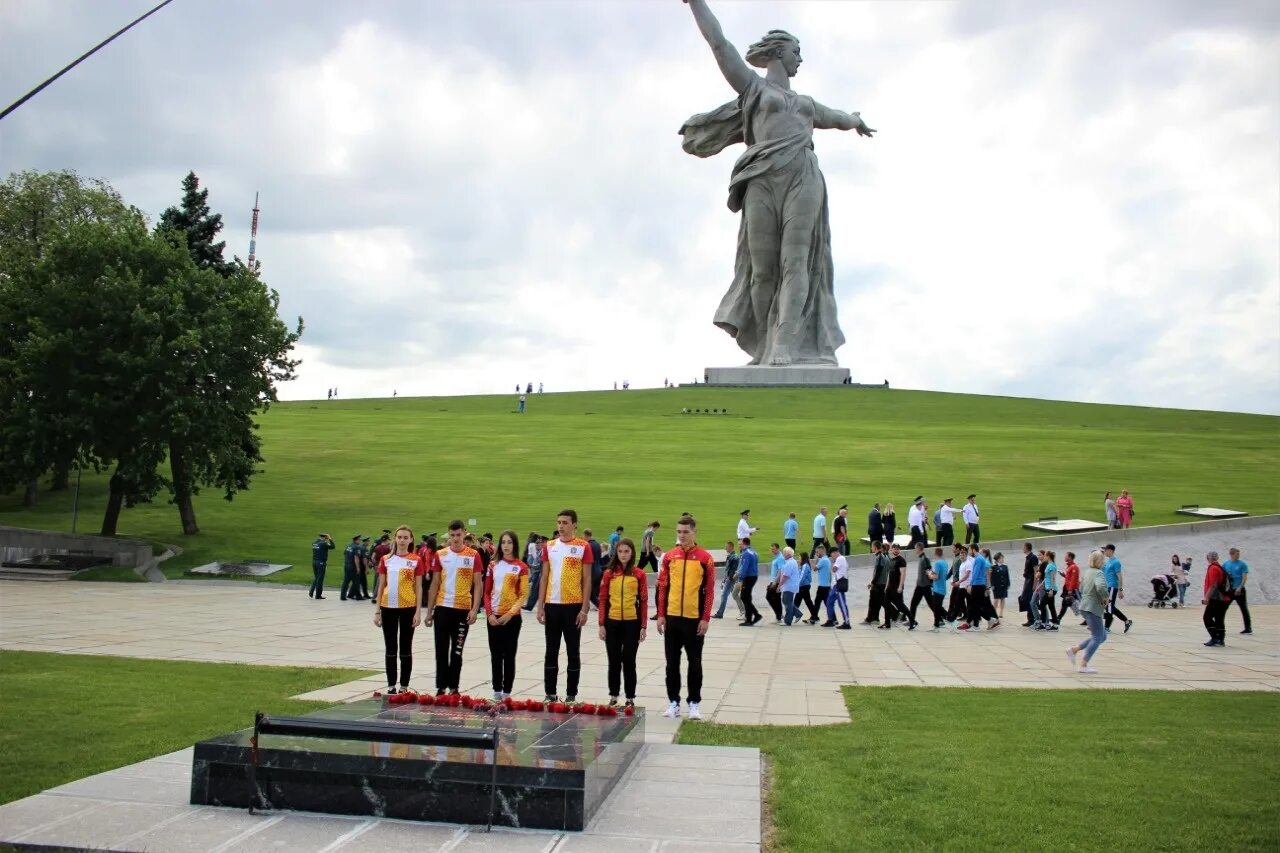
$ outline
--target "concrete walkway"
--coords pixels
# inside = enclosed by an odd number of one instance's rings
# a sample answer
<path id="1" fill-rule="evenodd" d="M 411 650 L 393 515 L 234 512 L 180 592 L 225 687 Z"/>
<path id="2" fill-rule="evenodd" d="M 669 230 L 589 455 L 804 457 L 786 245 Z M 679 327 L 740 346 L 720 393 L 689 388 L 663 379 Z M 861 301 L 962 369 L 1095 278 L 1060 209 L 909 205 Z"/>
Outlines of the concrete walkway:
<path id="1" fill-rule="evenodd" d="M 878 630 L 858 624 L 850 632 L 805 625 L 777 628 L 770 618 L 754 628 L 740 628 L 734 619 L 713 620 L 704 653 L 704 715 L 718 722 L 804 725 L 843 722 L 848 716 L 839 688 L 843 684 L 1001 687 L 1280 690 L 1280 608 L 1254 606 L 1254 635 L 1240 637 L 1240 616 L 1234 607 L 1228 616 L 1228 647 L 1207 649 L 1199 609 L 1153 610 L 1146 607 L 1147 594 L 1125 603 L 1135 625 L 1130 634 L 1114 633 L 1094 661 L 1101 674 L 1081 677 L 1070 670 L 1062 650 L 1085 635 L 1075 620 L 1054 634 L 1023 630 L 1011 601 L 1007 622 L 995 631 L 959 634 Z M 308 694 L 306 698 L 337 702 L 367 694 L 383 685 L 381 633 L 373 626 L 371 605 L 329 597 L 314 602 L 302 590 L 239 583 L 63 584 L 53 596 L 47 584 L 8 582 L 0 589 L 0 648 L 167 659 L 367 668 L 368 678 Z M 666 703 L 662 642 L 650 622 L 648 639 L 640 646 L 638 703 L 655 710 Z M 526 616 L 518 658 L 517 695 L 542 697 L 542 631 L 533 619 Z M 592 633 L 584 637 L 581 699 L 598 702 L 606 697 L 606 657 L 603 643 Z M 488 650 L 483 626 L 474 628 L 464 656 L 463 690 L 477 694 L 490 694 Z M 418 630 L 413 687 L 433 690 L 433 644 L 430 631 Z M 677 726 L 654 713 L 647 734 L 651 742 L 670 741 Z"/>
<path id="2" fill-rule="evenodd" d="M 648 745 L 582 833 L 497 829 L 489 833 L 475 827 L 350 816 L 287 812 L 249 815 L 248 810 L 190 805 L 191 748 L 64 785 L 0 807 L 0 842 L 74 849 L 149 851 L 172 853 L 219 851 L 296 851 L 300 853 L 411 850 L 418 851 L 500 851 L 539 853 L 757 853 L 760 849 L 760 756 L 758 750 L 724 747 Z M 695 775 L 709 784 L 681 785 L 678 796 L 672 796 L 671 782 Z"/>

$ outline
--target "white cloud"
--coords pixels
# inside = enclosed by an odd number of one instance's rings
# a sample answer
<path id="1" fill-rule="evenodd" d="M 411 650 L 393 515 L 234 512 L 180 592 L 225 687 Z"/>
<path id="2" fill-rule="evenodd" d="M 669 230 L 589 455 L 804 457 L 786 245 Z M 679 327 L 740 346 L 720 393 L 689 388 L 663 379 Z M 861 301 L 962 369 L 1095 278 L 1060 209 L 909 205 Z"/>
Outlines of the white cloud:
<path id="1" fill-rule="evenodd" d="M 684 6 L 670 1 L 337 4 L 317 19 L 309 2 L 167 9 L 5 120 L 0 130 L 0 169 L 72 167 L 107 179 L 153 216 L 177 199 L 180 176 L 195 168 L 226 218 L 228 250 L 244 255 L 252 192 L 264 193 L 259 255 L 286 314 L 306 317 L 302 374 L 283 396 L 364 395 L 509 391 L 518 379 L 560 389 L 689 380 L 707 366 L 746 360 L 709 320 L 730 279 L 738 221 L 723 205 L 735 150 L 701 161 L 679 150 L 679 123 L 731 97 Z M 795 88 L 837 108 L 860 109 L 880 134 L 873 140 L 826 130 L 814 141 L 830 188 L 839 311 L 849 343 L 838 354 L 859 380 L 944 390 L 1280 412 L 1280 52 L 1276 16 L 1263 6 L 1178 4 L 800 3 L 712 3 L 739 49 L 775 26 L 799 35 L 806 57 Z M 0 26 L 15 33 L 0 79 L 17 80 L 111 28 L 123 10 L 79 1 L 65 20 L 30 4 L 0 7 Z"/>

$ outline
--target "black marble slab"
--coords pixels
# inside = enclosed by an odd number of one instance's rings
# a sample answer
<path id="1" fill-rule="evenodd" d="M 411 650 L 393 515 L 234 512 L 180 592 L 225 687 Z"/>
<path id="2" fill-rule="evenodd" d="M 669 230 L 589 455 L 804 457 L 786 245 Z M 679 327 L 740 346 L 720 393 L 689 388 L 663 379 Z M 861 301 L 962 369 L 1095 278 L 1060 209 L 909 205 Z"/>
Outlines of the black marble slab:
<path id="1" fill-rule="evenodd" d="M 644 743 L 644 711 L 638 708 L 632 717 L 515 711 L 493 716 L 465 709 L 415 705 L 389 705 L 385 698 L 363 700 L 316 711 L 307 718 L 485 729 L 497 722 L 501 735 L 498 752 L 496 825 L 580 831 L 594 814 Z M 263 735 L 259 740 L 256 805 L 282 809 L 461 823 L 487 823 L 490 800 L 493 750 L 290 736 Z M 248 807 L 250 803 L 251 728 L 197 743 L 194 748 L 191 804 Z"/>

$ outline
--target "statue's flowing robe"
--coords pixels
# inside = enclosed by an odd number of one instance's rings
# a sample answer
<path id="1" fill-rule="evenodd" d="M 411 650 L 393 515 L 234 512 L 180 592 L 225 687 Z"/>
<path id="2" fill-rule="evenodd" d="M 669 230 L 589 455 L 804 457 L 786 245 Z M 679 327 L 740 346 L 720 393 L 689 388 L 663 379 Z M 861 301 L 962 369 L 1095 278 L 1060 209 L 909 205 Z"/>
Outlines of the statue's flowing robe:
<path id="1" fill-rule="evenodd" d="M 768 317 L 755 317 L 751 298 L 752 264 L 748 244 L 748 221 L 742 206 L 749 182 L 794 167 L 807 167 L 822 189 L 822 208 L 809 243 L 808 286 L 796 340 L 787 341 L 794 362 L 836 364 L 834 351 L 846 341 L 837 323 L 826 184 L 817 166 L 810 132 L 799 132 L 788 137 L 756 143 L 751 122 L 768 82 L 753 74 L 753 81 L 738 99 L 707 113 L 692 116 L 680 129 L 683 150 L 702 158 L 713 156 L 733 144 L 744 142 L 748 147 L 735 164 L 730 180 L 728 206 L 734 213 L 743 212 L 738 239 L 733 281 L 715 313 L 714 323 L 735 338 L 739 347 L 752 356 L 752 364 L 761 363 L 770 339 L 770 331 L 778 326 L 778 300 L 774 298 Z M 797 157 L 806 158 L 810 162 L 795 164 Z M 785 201 L 778 205 L 786 219 Z M 794 109 L 801 96 L 790 99 Z"/>

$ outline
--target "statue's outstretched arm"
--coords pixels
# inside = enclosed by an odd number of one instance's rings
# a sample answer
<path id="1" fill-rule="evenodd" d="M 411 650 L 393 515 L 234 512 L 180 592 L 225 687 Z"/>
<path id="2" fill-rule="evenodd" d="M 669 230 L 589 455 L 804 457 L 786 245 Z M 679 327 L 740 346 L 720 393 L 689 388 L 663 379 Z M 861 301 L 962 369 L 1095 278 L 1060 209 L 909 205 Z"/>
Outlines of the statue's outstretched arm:
<path id="1" fill-rule="evenodd" d="M 856 130 L 859 135 L 871 137 L 876 131 L 868 126 L 858 112 L 847 112 L 831 108 L 821 104 L 815 100 L 813 102 L 815 110 L 814 127 L 820 129 Z"/>
<path id="2" fill-rule="evenodd" d="M 733 89 L 740 94 L 747 88 L 755 74 L 735 48 L 725 37 L 718 21 L 707 5 L 706 0 L 683 0 L 690 6 L 699 29 L 709 45 L 724 76 Z"/>

